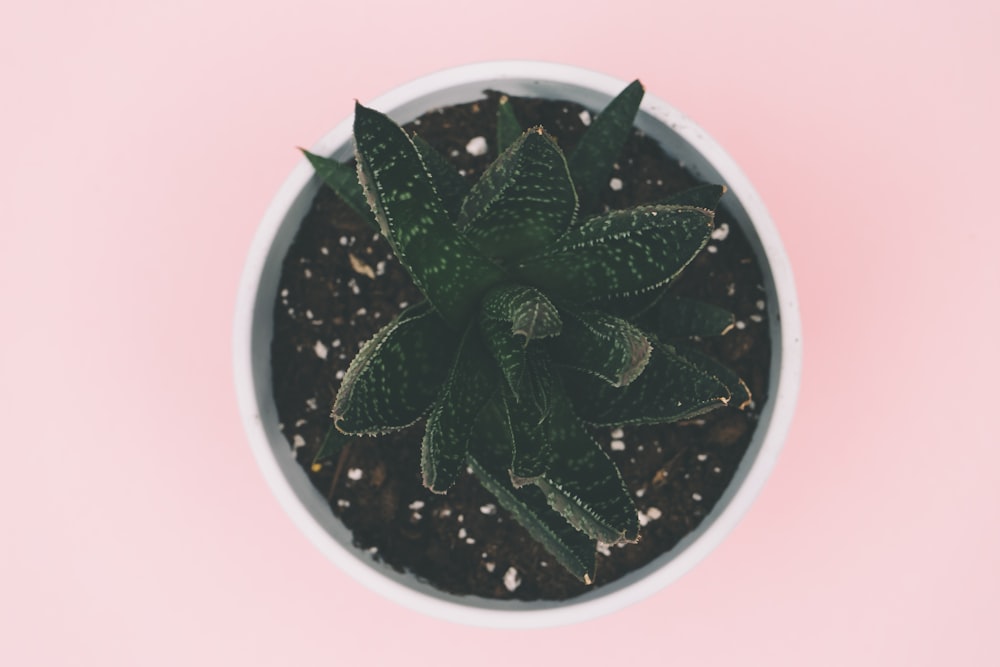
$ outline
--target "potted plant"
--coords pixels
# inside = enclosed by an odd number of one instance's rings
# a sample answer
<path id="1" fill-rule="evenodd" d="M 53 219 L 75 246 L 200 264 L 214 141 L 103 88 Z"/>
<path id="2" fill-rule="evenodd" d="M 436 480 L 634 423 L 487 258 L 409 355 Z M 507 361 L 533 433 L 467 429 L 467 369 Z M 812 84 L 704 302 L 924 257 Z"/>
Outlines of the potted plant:
<path id="1" fill-rule="evenodd" d="M 675 112 L 652 99 L 642 103 L 643 88 L 568 68 L 524 63 L 503 63 L 451 71 L 407 86 L 371 107 L 357 106 L 352 127 L 341 126 L 306 155 L 312 167 L 357 217 L 314 251 L 339 255 L 340 279 L 316 279 L 309 258 L 289 256 L 301 222 L 322 207 L 319 182 L 302 166 L 269 210 L 248 264 L 236 330 L 237 379 L 254 449 L 272 486 L 302 528 L 323 550 L 367 584 L 435 614 L 469 622 L 505 625 L 560 623 L 615 608 L 646 593 L 638 581 L 662 585 L 686 570 L 723 536 L 761 485 L 787 427 L 797 382 L 798 330 L 788 266 L 765 213 L 742 176 L 714 144 Z M 372 449 L 356 437 L 388 433 L 419 450 L 419 467 L 410 465 L 431 492 L 469 484 L 496 500 L 476 509 L 519 523 L 550 557 L 532 557 L 544 568 L 568 572 L 588 586 L 597 576 L 595 549 L 635 541 L 656 507 L 637 512 L 635 498 L 647 489 L 627 486 L 614 459 L 626 425 L 691 421 L 714 407 L 754 405 L 743 379 L 690 341 L 729 331 L 736 320 L 718 307 L 665 291 L 689 263 L 729 229 L 715 224 L 715 208 L 726 187 L 733 191 L 723 208 L 760 263 L 758 319 L 768 334 L 766 403 L 753 416 L 761 423 L 747 440 L 712 508 L 674 548 L 603 586 L 581 589 L 568 600 L 499 600 L 481 596 L 455 597 L 350 547 L 354 537 L 335 514 L 351 515 L 350 502 L 333 493 L 367 475 L 376 501 L 421 521 L 427 500 L 403 498 L 382 468 L 345 465 L 357 451 Z M 307 413 L 290 425 L 280 421 L 272 388 L 269 348 L 289 299 L 281 272 L 326 285 L 328 301 L 350 301 L 362 281 L 376 284 L 393 270 L 413 280 L 407 290 L 376 295 L 357 308 L 323 311 L 322 302 L 286 318 L 306 330 L 327 324 L 317 311 L 336 319 L 339 329 L 375 334 L 354 354 L 358 336 L 318 337 L 304 352 L 314 366 L 339 359 L 332 413 L 335 428 L 315 429 Z M 608 205 L 608 190 L 623 190 L 614 161 L 634 133 L 633 122 L 698 180 L 710 182 L 622 209 Z M 475 135 L 464 147 L 467 154 L 495 153 L 491 165 L 458 169 L 445 154 L 419 137 L 435 120 L 421 113 L 443 107 L 451 125 L 487 106 L 496 108 L 492 136 Z M 584 127 L 566 151 L 545 128 L 521 122 L 516 104 L 504 94 L 481 100 L 485 89 L 582 104 L 576 115 Z M 483 556 L 479 566 L 494 574 L 488 535 L 456 534 Z M 501 564 L 495 576 L 511 593 L 519 586 L 521 573 Z M 614 442 L 597 443 L 593 429 L 607 429 Z M 396 123 L 419 122 L 416 140 Z M 353 133 L 360 179 L 349 161 Z M 309 397 L 305 412 L 323 413 L 315 397 Z M 383 261 L 373 249 L 380 241 L 390 253 Z M 665 465 L 647 474 L 671 474 Z M 299 448 L 310 456 L 296 463 Z M 447 518 L 451 504 L 436 511 Z"/>

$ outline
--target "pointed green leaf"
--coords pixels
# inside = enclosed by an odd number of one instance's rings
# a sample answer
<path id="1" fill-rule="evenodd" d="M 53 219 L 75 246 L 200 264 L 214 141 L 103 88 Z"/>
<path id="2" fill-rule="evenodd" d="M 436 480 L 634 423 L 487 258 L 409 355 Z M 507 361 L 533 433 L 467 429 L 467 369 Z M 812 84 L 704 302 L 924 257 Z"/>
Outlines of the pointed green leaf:
<path id="1" fill-rule="evenodd" d="M 676 193 L 667 197 L 662 203 L 667 204 L 696 207 L 715 211 L 721 198 L 727 189 L 724 185 L 702 184 Z"/>
<path id="2" fill-rule="evenodd" d="M 530 340 L 560 335 L 562 323 L 558 310 L 546 296 L 535 288 L 519 285 L 503 285 L 491 290 L 483 299 L 483 315 L 491 319 L 508 323 L 511 335 L 522 337 L 522 344 L 526 345 Z"/>
<path id="3" fill-rule="evenodd" d="M 345 433 L 375 435 L 407 427 L 424 415 L 438 395 L 452 363 L 458 338 L 425 301 L 409 308 L 375 334 L 360 350 L 349 366 L 335 399 L 332 414 L 336 427 Z"/>
<path id="4" fill-rule="evenodd" d="M 457 332 L 463 330 L 483 294 L 504 277 L 502 270 L 486 258 L 456 230 L 414 144 L 403 129 L 383 114 L 357 104 L 355 111 L 354 133 L 360 180 L 382 231 L 389 241 L 397 257 L 432 305 Z"/>
<path id="5" fill-rule="evenodd" d="M 488 167 L 480 179 L 471 189 L 462 206 L 457 223 L 458 228 L 487 255 L 503 259 L 515 258 L 534 252 L 552 242 L 570 226 L 576 213 L 577 201 L 565 158 L 553 139 L 540 128 L 533 128 L 522 135 Z"/>
<path id="6" fill-rule="evenodd" d="M 611 212 L 590 219 L 571 229 L 545 251 L 520 263 L 514 270 L 521 281 L 537 286 L 544 292 L 580 301 L 598 301 L 641 293 L 663 286 L 675 277 L 709 241 L 714 218 L 710 212 L 697 208 L 666 205 L 658 205 Z"/>
<path id="7" fill-rule="evenodd" d="M 493 358 L 500 369 L 507 384 L 511 391 L 517 395 L 521 393 L 527 370 L 527 353 L 523 343 L 511 335 L 509 325 L 500 320 L 488 318 L 481 318 L 480 325 L 483 339 Z"/>
<path id="8" fill-rule="evenodd" d="M 705 337 L 723 335 L 734 327 L 734 315 L 722 308 L 698 300 L 670 295 L 662 299 L 651 313 L 649 319 L 654 333 L 661 338 L 685 338 L 695 336 Z"/>
<path id="9" fill-rule="evenodd" d="M 573 371 L 566 371 L 565 382 L 576 410 L 588 423 L 597 426 L 619 426 L 629 424 L 651 424 L 666 423 L 690 418 L 730 403 L 731 392 L 719 379 L 699 368 L 680 355 L 671 345 L 659 344 L 654 347 L 649 363 L 641 375 L 630 385 L 620 388 L 613 388 L 595 378 Z"/>
<path id="10" fill-rule="evenodd" d="M 343 433 L 342 433 L 334 426 L 330 426 L 319 449 L 316 453 L 313 459 L 313 466 L 338 456 L 343 449 L 354 437 Z"/>
<path id="11" fill-rule="evenodd" d="M 320 178 L 328 186 L 349 206 L 365 220 L 376 226 L 372 212 L 365 197 L 363 189 L 359 182 L 356 167 L 327 158 L 314 154 L 304 149 L 300 149 L 304 155 L 312 165 Z"/>
<path id="12" fill-rule="evenodd" d="M 626 386 L 639 376 L 647 364 L 651 353 L 651 342 L 640 329 L 621 318 L 597 310 L 574 312 L 567 310 L 562 334 L 547 345 L 550 356 L 557 363 L 592 375 L 615 387 Z"/>
<path id="13" fill-rule="evenodd" d="M 453 221 L 457 216 L 462 203 L 470 188 L 469 184 L 451 162 L 450 162 L 419 135 L 413 135 L 413 141 L 426 167 L 446 209 L 449 219 Z"/>
<path id="14" fill-rule="evenodd" d="M 576 530 L 559 514 L 550 507 L 543 493 L 535 486 L 516 488 L 510 480 L 508 469 L 511 453 L 509 441 L 497 435 L 501 430 L 495 421 L 483 420 L 476 432 L 482 434 L 475 442 L 468 458 L 474 473 L 481 483 L 529 534 L 550 553 L 554 556 L 559 563 L 576 577 L 586 583 L 592 583 L 594 576 L 596 549 L 596 542 L 583 533 Z"/>
<path id="15" fill-rule="evenodd" d="M 688 345 L 677 345 L 676 352 L 686 360 L 706 373 L 714 376 L 728 388 L 732 396 L 729 405 L 741 410 L 749 406 L 752 400 L 750 389 L 738 374 L 714 358 Z"/>
<path id="16" fill-rule="evenodd" d="M 530 480 L 544 492 L 550 505 L 575 527 L 593 538 L 609 544 L 636 541 L 639 528 L 637 511 L 618 469 L 604 450 L 591 436 L 564 395 L 557 394 L 553 397 L 552 411 L 546 423 L 551 450 L 551 462 L 543 476 Z"/>
<path id="17" fill-rule="evenodd" d="M 594 119 L 569 157 L 570 173 L 579 193 L 581 210 L 588 211 L 593 209 L 601 193 L 607 185 L 615 162 L 631 132 L 644 92 L 641 84 L 637 79 L 623 89 Z"/>
<path id="18" fill-rule="evenodd" d="M 503 95 L 499 100 L 497 112 L 497 152 L 502 153 L 522 135 L 523 130 L 515 115 L 512 104 L 507 96 Z"/>
<path id="19" fill-rule="evenodd" d="M 460 348 L 440 396 L 430 414 L 422 442 L 421 466 L 424 486 L 435 493 L 443 493 L 455 482 L 465 466 L 470 438 L 480 413 L 495 393 L 498 385 L 495 370 L 487 353 L 480 342 L 475 327 L 469 327 L 460 344 Z"/>

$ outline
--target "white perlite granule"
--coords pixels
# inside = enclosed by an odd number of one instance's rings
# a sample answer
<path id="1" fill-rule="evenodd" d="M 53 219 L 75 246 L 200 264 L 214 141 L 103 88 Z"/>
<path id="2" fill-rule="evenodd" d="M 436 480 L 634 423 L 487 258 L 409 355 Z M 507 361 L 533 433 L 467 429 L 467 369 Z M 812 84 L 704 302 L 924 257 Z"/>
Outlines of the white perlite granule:
<path id="1" fill-rule="evenodd" d="M 357 481 L 361 479 L 363 475 L 363 471 L 359 468 L 352 468 L 348 470 L 347 475 L 348 478 L 353 481 Z"/>
<path id="2" fill-rule="evenodd" d="M 328 350 L 327 346 L 321 341 L 317 341 L 314 347 L 314 350 L 317 357 L 324 360 L 327 358 Z"/>
<path id="3" fill-rule="evenodd" d="M 510 592 L 515 591 L 520 585 L 522 581 L 518 571 L 513 567 L 509 567 L 503 577 L 504 587 Z"/>
<path id="4" fill-rule="evenodd" d="M 471 139 L 466 146 L 466 151 L 473 156 L 480 156 L 486 154 L 488 148 L 486 139 L 480 135 Z"/>

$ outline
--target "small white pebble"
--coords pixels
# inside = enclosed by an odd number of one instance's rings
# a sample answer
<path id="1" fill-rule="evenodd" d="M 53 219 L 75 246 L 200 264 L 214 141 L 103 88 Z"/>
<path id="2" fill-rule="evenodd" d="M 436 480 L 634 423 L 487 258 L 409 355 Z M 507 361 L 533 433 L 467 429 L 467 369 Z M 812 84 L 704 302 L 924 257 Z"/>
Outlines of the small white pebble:
<path id="1" fill-rule="evenodd" d="M 359 481 L 363 476 L 363 471 L 359 468 L 352 468 L 348 470 L 347 475 L 348 478 L 353 481 Z"/>
<path id="2" fill-rule="evenodd" d="M 312 277 L 312 273 L 310 269 L 306 268 L 305 270 L 304 268 L 304 277 L 308 279 Z"/>
<path id="3" fill-rule="evenodd" d="M 368 310 L 364 307 L 360 307 L 356 312 L 356 315 L 361 316 L 367 315 Z"/>
<path id="4" fill-rule="evenodd" d="M 302 419 L 298 419 L 295 423 L 295 427 L 298 428 L 306 424 L 308 420 Z"/>
<path id="5" fill-rule="evenodd" d="M 662 516 L 662 512 L 656 507 L 651 507 L 646 510 L 647 517 L 652 520 L 657 520 Z"/>
<path id="6" fill-rule="evenodd" d="M 318 406 L 317 399 L 315 398 L 311 398 L 306 400 L 306 405 L 309 410 L 312 411 L 316 410 Z"/>
<path id="7" fill-rule="evenodd" d="M 306 442 L 302 435 L 296 433 L 293 437 L 293 448 L 297 449 L 305 446 Z"/>
<path id="8" fill-rule="evenodd" d="M 751 314 L 749 318 L 750 320 L 756 323 L 760 323 L 763 321 L 763 317 L 759 314 L 754 313 L 756 314 Z"/>
<path id="9" fill-rule="evenodd" d="M 727 296 L 731 297 L 735 295 L 735 283 L 729 283 L 726 288 L 727 292 Z"/>
<path id="10" fill-rule="evenodd" d="M 649 523 L 650 517 L 645 513 L 641 511 L 637 511 L 639 526 L 644 527 Z"/>
<path id="11" fill-rule="evenodd" d="M 486 154 L 488 148 L 486 139 L 480 135 L 471 139 L 467 144 L 465 148 L 468 153 L 474 156 L 480 156 Z"/>
<path id="12" fill-rule="evenodd" d="M 286 288 L 281 290 L 280 296 L 284 298 L 289 296 L 289 290 Z"/>
<path id="13" fill-rule="evenodd" d="M 610 179 L 609 184 L 610 188 L 614 191 L 618 191 L 622 190 L 623 186 L 623 182 L 620 178 L 614 177 Z"/>
<path id="14" fill-rule="evenodd" d="M 713 472 L 717 474 L 721 473 L 722 472 L 721 467 L 716 466 L 716 467 L 713 468 Z"/>
<path id="15" fill-rule="evenodd" d="M 469 537 L 465 539 L 466 544 L 472 545 L 475 544 L 475 539 L 471 537 Z"/>
<path id="16" fill-rule="evenodd" d="M 466 530 L 464 527 L 459 529 L 458 534 L 459 539 L 465 539 L 468 535 Z"/>
<path id="17" fill-rule="evenodd" d="M 717 228 L 712 231 L 711 236 L 712 239 L 719 241 L 725 240 L 728 236 L 729 232 L 729 227 L 727 223 L 724 222 L 719 224 Z"/>
<path id="18" fill-rule="evenodd" d="M 420 500 L 415 500 L 408 505 L 409 509 L 413 510 L 417 510 L 422 509 L 425 505 L 424 501 Z"/>
<path id="19" fill-rule="evenodd" d="M 329 255 L 329 249 L 326 247 L 324 246 L 320 248 L 320 250 L 321 254 L 325 255 Z"/>
<path id="20" fill-rule="evenodd" d="M 718 252 L 718 250 L 717 246 L 709 244 L 706 248 L 707 252 L 711 253 L 709 254 L 714 254 Z"/>
<path id="21" fill-rule="evenodd" d="M 344 508 L 350 507 L 350 501 L 346 499 L 338 499 L 337 504 L 339 507 Z"/>
<path id="22" fill-rule="evenodd" d="M 623 440 L 615 439 L 610 442 L 610 447 L 612 451 L 625 451 L 625 444 Z"/>
<path id="23" fill-rule="evenodd" d="M 744 321 L 740 320 L 739 320 L 735 322 L 735 328 L 739 330 L 741 330 L 745 329 L 747 325 Z"/>
<path id="24" fill-rule="evenodd" d="M 697 455 L 697 460 L 701 462 L 703 462 L 707 460 L 708 456 L 707 454 L 702 453 Z"/>
<path id="25" fill-rule="evenodd" d="M 343 379 L 345 375 L 345 371 L 341 370 L 338 370 L 335 374 L 335 376 L 337 380 L 341 380 Z"/>
<path id="26" fill-rule="evenodd" d="M 336 339 L 331 342 L 331 347 L 336 348 L 340 347 L 342 343 L 340 339 Z"/>
<path id="27" fill-rule="evenodd" d="M 457 157 L 461 154 L 460 153 L 457 149 L 452 149 L 449 154 L 452 157 Z"/>
<path id="28" fill-rule="evenodd" d="M 766 306 L 766 304 L 764 300 L 761 299 L 756 301 L 755 305 L 758 310 L 764 310 Z"/>
<path id="29" fill-rule="evenodd" d="M 635 491 L 635 495 L 637 498 L 641 498 L 645 495 L 646 491 L 646 487 L 641 487 L 643 488 L 640 488 Z"/>
<path id="30" fill-rule="evenodd" d="M 588 110 L 584 109 L 579 114 L 579 118 L 584 126 L 588 126 L 591 124 L 592 120 L 591 114 Z"/>
<path id="31" fill-rule="evenodd" d="M 596 548 L 598 552 L 605 556 L 610 556 L 610 546 L 602 542 L 598 542 Z"/>
<path id="32" fill-rule="evenodd" d="M 615 439 L 622 439 L 624 436 L 624 432 L 622 428 L 616 428 L 611 431 L 611 437 Z"/>
<path id="33" fill-rule="evenodd" d="M 339 244 L 342 246 L 347 246 L 349 243 L 349 238 L 345 236 L 341 236 L 339 239 Z"/>
<path id="34" fill-rule="evenodd" d="M 701 501 L 702 499 L 702 495 L 698 493 L 693 493 L 692 495 L 692 499 L 696 501 Z"/>
<path id="35" fill-rule="evenodd" d="M 495 563 L 488 561 L 484 563 L 484 566 L 487 571 L 491 573 L 495 571 L 495 567 L 496 567 Z"/>
<path id="36" fill-rule="evenodd" d="M 328 354 L 328 348 L 324 345 L 322 341 L 317 341 L 314 347 L 314 350 L 317 357 L 321 359 L 326 359 Z"/>
<path id="37" fill-rule="evenodd" d="M 521 578 L 517 570 L 513 567 L 509 567 L 503 577 L 504 586 L 508 591 L 513 592 L 521 585 Z"/>
<path id="38" fill-rule="evenodd" d="M 491 503 L 489 503 L 480 507 L 480 512 L 485 515 L 495 515 L 497 511 L 497 506 Z"/>
<path id="39" fill-rule="evenodd" d="M 420 521 L 422 518 L 422 514 L 419 512 L 413 512 L 410 518 L 414 521 Z"/>

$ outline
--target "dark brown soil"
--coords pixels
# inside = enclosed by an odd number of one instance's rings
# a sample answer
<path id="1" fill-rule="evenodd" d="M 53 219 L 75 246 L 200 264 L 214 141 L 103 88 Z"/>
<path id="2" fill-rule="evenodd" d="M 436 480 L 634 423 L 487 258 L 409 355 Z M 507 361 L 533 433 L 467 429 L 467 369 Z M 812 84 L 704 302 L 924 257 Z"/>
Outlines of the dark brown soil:
<path id="1" fill-rule="evenodd" d="M 384 438 L 355 440 L 337 459 L 310 473 L 314 485 L 329 497 L 333 511 L 353 530 L 355 546 L 448 592 L 498 598 L 567 599 L 588 589 L 566 572 L 509 517 L 471 475 L 465 475 L 446 496 L 431 494 L 421 484 L 419 460 L 422 424 Z M 720 497 L 745 453 L 766 396 L 770 349 L 761 274 L 750 246 L 724 210 L 716 222 L 729 228 L 725 240 L 716 240 L 687 269 L 674 290 L 723 306 L 736 314 L 738 327 L 722 338 L 701 344 L 739 373 L 753 392 L 754 406 L 743 412 L 727 407 L 686 423 L 594 432 L 618 464 L 645 522 L 638 544 L 604 549 L 598 556 L 595 587 L 607 584 L 667 551 L 700 523 Z M 387 242 L 372 233 L 370 227 L 325 188 L 318 195 L 286 259 L 277 300 L 272 357 L 275 396 L 283 430 L 307 471 L 330 423 L 328 413 L 340 379 L 358 347 L 406 305 L 422 299 L 403 269 L 393 260 Z M 495 156 L 493 142 L 497 95 L 491 93 L 485 101 L 428 113 L 409 126 L 455 162 L 473 180 Z M 627 145 L 614 177 L 621 181 L 620 189 L 605 188 L 603 204 L 614 209 L 655 201 L 695 183 L 679 164 L 664 155 L 655 143 L 637 133 Z M 543 124 L 569 151 L 585 128 L 580 107 L 571 103 L 516 99 L 515 111 L 524 126 Z M 470 138 L 486 137 L 491 150 L 477 157 L 465 150 Z"/>

